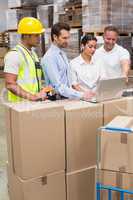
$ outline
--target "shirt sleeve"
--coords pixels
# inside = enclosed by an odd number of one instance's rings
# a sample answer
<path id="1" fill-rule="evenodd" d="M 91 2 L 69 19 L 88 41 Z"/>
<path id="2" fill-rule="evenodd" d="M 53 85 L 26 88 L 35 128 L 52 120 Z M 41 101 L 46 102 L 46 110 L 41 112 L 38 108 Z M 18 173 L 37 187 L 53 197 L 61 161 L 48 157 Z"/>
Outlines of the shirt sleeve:
<path id="1" fill-rule="evenodd" d="M 120 53 L 120 61 L 125 60 L 130 60 L 130 55 L 128 51 L 126 50 L 128 49 L 121 48 Z"/>
<path id="2" fill-rule="evenodd" d="M 61 82 L 61 78 L 59 73 L 57 65 L 54 59 L 51 59 L 51 57 L 46 57 L 48 58 L 43 58 L 41 62 L 45 76 L 47 76 L 50 81 L 50 82 L 57 92 L 61 95 L 68 98 L 73 99 L 81 99 L 83 97 L 83 93 L 81 92 L 79 92 L 75 90 L 70 87 L 69 87 Z"/>
<path id="3" fill-rule="evenodd" d="M 19 70 L 20 62 L 19 56 L 17 52 L 15 51 L 12 51 L 8 52 L 4 59 L 4 72 L 9 73 L 16 74 L 17 75 Z"/>

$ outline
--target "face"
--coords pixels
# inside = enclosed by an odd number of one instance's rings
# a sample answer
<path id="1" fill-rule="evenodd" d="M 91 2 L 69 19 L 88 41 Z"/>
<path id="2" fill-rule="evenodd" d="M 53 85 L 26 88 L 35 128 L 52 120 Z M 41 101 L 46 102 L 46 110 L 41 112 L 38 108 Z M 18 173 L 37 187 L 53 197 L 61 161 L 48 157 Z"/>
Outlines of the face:
<path id="1" fill-rule="evenodd" d="M 83 51 L 86 55 L 91 56 L 95 53 L 97 42 L 95 40 L 91 40 L 87 42 L 85 46 L 83 46 Z"/>
<path id="2" fill-rule="evenodd" d="M 116 42 L 118 38 L 118 34 L 116 32 L 112 31 L 106 31 L 104 34 L 104 47 L 106 51 L 111 51 L 116 43 Z"/>
<path id="3" fill-rule="evenodd" d="M 54 41 L 57 45 L 58 47 L 63 48 L 67 48 L 67 47 L 69 43 L 70 35 L 69 31 L 63 29 L 60 31 L 60 35 L 58 36 L 54 35 Z"/>
<path id="4" fill-rule="evenodd" d="M 27 39 L 29 39 L 27 41 L 29 46 L 30 45 L 31 47 L 35 47 L 39 45 L 38 44 L 40 43 L 40 37 L 41 39 L 40 34 L 31 34 L 33 35 L 28 35 Z"/>

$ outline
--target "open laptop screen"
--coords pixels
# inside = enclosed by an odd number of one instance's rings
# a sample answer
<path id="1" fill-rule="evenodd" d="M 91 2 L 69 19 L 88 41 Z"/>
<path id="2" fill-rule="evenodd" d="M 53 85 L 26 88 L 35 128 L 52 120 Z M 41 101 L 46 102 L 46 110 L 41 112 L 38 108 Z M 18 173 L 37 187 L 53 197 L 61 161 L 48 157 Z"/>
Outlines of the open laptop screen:
<path id="1" fill-rule="evenodd" d="M 108 100 L 116 99 L 121 97 L 122 95 L 123 90 L 126 88 L 126 79 L 122 77 L 121 78 L 117 78 L 102 80 L 100 80 L 97 86 L 96 92 L 96 96 L 92 98 L 91 102 L 100 102 Z"/>

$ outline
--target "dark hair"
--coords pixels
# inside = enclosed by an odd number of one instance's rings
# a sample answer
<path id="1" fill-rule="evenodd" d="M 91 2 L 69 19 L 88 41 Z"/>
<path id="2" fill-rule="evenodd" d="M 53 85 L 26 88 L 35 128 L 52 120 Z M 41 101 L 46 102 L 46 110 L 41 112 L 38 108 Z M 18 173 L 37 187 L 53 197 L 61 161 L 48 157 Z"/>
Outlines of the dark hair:
<path id="1" fill-rule="evenodd" d="M 51 40 L 54 41 L 54 39 L 53 35 L 56 35 L 58 37 L 60 34 L 61 30 L 63 30 L 63 29 L 67 31 L 70 31 L 70 26 L 69 25 L 65 23 L 59 23 L 61 22 L 54 24 L 51 30 Z"/>
<path id="2" fill-rule="evenodd" d="M 92 41 L 93 40 L 97 42 L 96 36 L 95 38 L 93 35 L 84 35 L 81 39 L 81 44 L 85 45 L 84 46 L 89 42 L 87 41 Z"/>
<path id="3" fill-rule="evenodd" d="M 118 29 L 114 26 L 108 26 L 104 28 L 104 33 L 108 31 L 112 31 L 117 33 L 118 35 L 119 33 Z"/>

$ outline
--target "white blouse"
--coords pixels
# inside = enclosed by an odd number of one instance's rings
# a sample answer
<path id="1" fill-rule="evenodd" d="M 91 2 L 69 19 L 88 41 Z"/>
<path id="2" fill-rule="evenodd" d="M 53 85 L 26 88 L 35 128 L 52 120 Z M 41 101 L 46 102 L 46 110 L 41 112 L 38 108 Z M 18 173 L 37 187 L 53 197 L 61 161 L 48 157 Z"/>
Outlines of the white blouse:
<path id="1" fill-rule="evenodd" d="M 102 65 L 100 61 L 95 62 L 95 64 L 92 60 L 90 64 L 89 64 L 85 62 L 81 55 L 80 55 L 72 60 L 71 60 L 70 64 L 70 68 L 71 84 L 74 85 L 79 84 L 85 89 L 90 89 L 95 91 L 98 81 L 102 79 L 106 79 L 105 74 L 104 67 L 103 69 Z"/>

